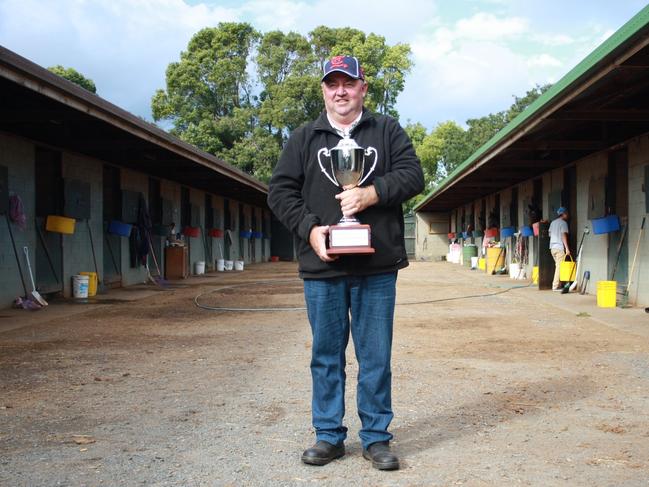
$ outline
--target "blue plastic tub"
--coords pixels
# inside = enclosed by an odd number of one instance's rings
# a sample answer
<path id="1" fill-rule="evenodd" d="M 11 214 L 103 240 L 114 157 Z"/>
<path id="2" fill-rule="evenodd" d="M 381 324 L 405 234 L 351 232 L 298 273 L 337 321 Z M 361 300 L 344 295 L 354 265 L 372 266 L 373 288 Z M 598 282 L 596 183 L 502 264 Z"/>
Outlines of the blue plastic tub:
<path id="1" fill-rule="evenodd" d="M 513 236 L 515 233 L 515 227 L 505 227 L 500 230 L 500 235 L 501 239 L 502 239 Z"/>
<path id="2" fill-rule="evenodd" d="M 248 231 L 240 231 L 239 237 L 246 239 L 250 239 L 252 237 L 252 233 L 254 232 Z"/>
<path id="3" fill-rule="evenodd" d="M 109 223 L 108 229 L 108 233 L 124 237 L 129 237 L 131 232 L 132 226 L 131 224 L 124 223 L 119 221 L 114 220 Z"/>
<path id="4" fill-rule="evenodd" d="M 520 230 L 521 236 L 526 237 L 530 237 L 534 236 L 534 233 L 532 227 L 528 226 L 522 226 Z"/>
<path id="5" fill-rule="evenodd" d="M 597 235 L 615 232 L 620 230 L 620 221 L 618 215 L 609 215 L 609 216 L 592 220 L 593 233 Z"/>

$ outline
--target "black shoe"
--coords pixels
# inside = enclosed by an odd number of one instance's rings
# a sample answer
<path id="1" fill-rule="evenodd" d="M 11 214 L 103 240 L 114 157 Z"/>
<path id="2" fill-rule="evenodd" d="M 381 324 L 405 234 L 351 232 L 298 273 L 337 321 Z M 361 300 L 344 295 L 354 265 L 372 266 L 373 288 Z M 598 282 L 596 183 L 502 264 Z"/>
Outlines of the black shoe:
<path id="1" fill-rule="evenodd" d="M 395 470 L 399 469 L 399 459 L 390 449 L 389 442 L 387 441 L 372 443 L 368 448 L 363 450 L 363 457 L 368 460 L 371 460 L 373 467 L 380 470 Z"/>
<path id="2" fill-rule="evenodd" d="M 320 440 L 313 446 L 304 451 L 302 455 L 302 462 L 311 465 L 323 466 L 338 458 L 344 457 L 345 451 L 344 445 L 341 441 L 337 446 L 325 441 Z"/>

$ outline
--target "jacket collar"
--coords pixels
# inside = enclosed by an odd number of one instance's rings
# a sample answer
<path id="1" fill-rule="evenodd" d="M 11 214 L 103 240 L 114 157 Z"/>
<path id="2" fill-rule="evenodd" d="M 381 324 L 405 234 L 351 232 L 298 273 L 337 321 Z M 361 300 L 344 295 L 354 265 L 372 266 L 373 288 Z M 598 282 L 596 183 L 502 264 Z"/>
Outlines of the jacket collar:
<path id="1" fill-rule="evenodd" d="M 338 135 L 336 131 L 330 124 L 328 120 L 327 115 L 324 109 L 314 123 L 314 130 L 320 131 L 324 131 L 332 133 Z M 374 118 L 374 113 L 367 109 L 368 108 L 363 108 L 362 116 L 358 124 L 354 128 L 352 132 L 354 132 L 361 126 L 366 123 L 370 120 Z"/>

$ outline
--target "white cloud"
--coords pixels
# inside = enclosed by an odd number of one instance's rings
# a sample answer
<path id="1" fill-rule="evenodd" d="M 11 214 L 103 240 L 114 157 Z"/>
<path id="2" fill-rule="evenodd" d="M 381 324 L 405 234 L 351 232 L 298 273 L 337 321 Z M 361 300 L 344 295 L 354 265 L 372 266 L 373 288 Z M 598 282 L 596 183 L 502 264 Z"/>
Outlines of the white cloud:
<path id="1" fill-rule="evenodd" d="M 484 40 L 500 40 L 515 37 L 525 33 L 528 29 L 528 21 L 520 17 L 508 17 L 500 18 L 490 13 L 480 12 L 467 19 L 462 19 L 457 22 L 455 29 L 455 37 L 461 39 Z"/>
<path id="2" fill-rule="evenodd" d="M 577 41 L 571 36 L 566 34 L 549 34 L 544 33 L 540 34 L 534 34 L 533 39 L 547 46 L 564 46 L 572 44 Z"/>
<path id="3" fill-rule="evenodd" d="M 531 67 L 559 67 L 563 65 L 563 63 L 555 57 L 546 53 L 529 57 L 527 61 L 527 65 Z"/>
<path id="4" fill-rule="evenodd" d="M 164 75 L 167 64 L 176 59 L 194 33 L 203 27 L 212 26 L 222 21 L 236 20 L 239 13 L 232 9 L 199 5 L 191 6 L 180 0 L 149 0 L 136 2 L 125 0 L 59 0 L 55 2 L 31 0 L 5 0 L 0 3 L 0 44 L 45 67 L 57 64 L 73 67 L 95 81 L 100 95 L 130 111 L 142 115 L 148 114 L 151 97 L 155 89 L 164 86 Z"/>

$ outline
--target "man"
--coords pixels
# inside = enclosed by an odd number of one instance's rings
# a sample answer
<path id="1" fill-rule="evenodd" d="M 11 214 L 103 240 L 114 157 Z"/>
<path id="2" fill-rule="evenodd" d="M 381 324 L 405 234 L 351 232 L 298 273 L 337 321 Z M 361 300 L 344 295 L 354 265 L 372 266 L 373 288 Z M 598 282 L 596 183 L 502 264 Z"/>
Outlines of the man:
<path id="1" fill-rule="evenodd" d="M 555 262 L 555 270 L 552 288 L 553 291 L 561 291 L 560 280 L 560 266 L 566 257 L 571 255 L 568 239 L 569 230 L 567 222 L 569 215 L 566 207 L 560 207 L 557 211 L 558 217 L 552 221 L 549 228 L 550 242 L 550 250 Z"/>
<path id="2" fill-rule="evenodd" d="M 393 416 L 391 405 L 391 347 L 397 271 L 408 265 L 403 236 L 402 203 L 424 189 L 423 173 L 409 138 L 394 119 L 368 111 L 362 104 L 368 88 L 363 71 L 356 57 L 335 56 L 325 64 L 321 84 L 325 110 L 317 119 L 295 130 L 289 138 L 270 181 L 268 201 L 270 207 L 281 222 L 297 236 L 300 277 L 304 279 L 305 302 L 313 336 L 311 370 L 313 383 L 312 418 L 317 443 L 302 454 L 302 462 L 313 465 L 323 465 L 343 456 L 347 429 L 343 424 L 345 381 L 345 350 L 351 332 L 359 368 L 357 394 L 357 405 L 362 427 L 359 433 L 365 458 L 377 469 L 399 469 L 398 457 L 390 450 L 388 428 Z M 374 147 L 378 152 L 378 162 L 375 170 L 362 187 L 337 188 L 321 172 L 317 158 L 320 148 L 334 148 L 342 137 L 351 137 L 362 147 Z M 340 220 L 341 216 L 356 215 L 362 223 L 371 225 L 371 241 L 376 253 L 370 255 L 328 256 L 326 246 L 329 227 Z"/>

